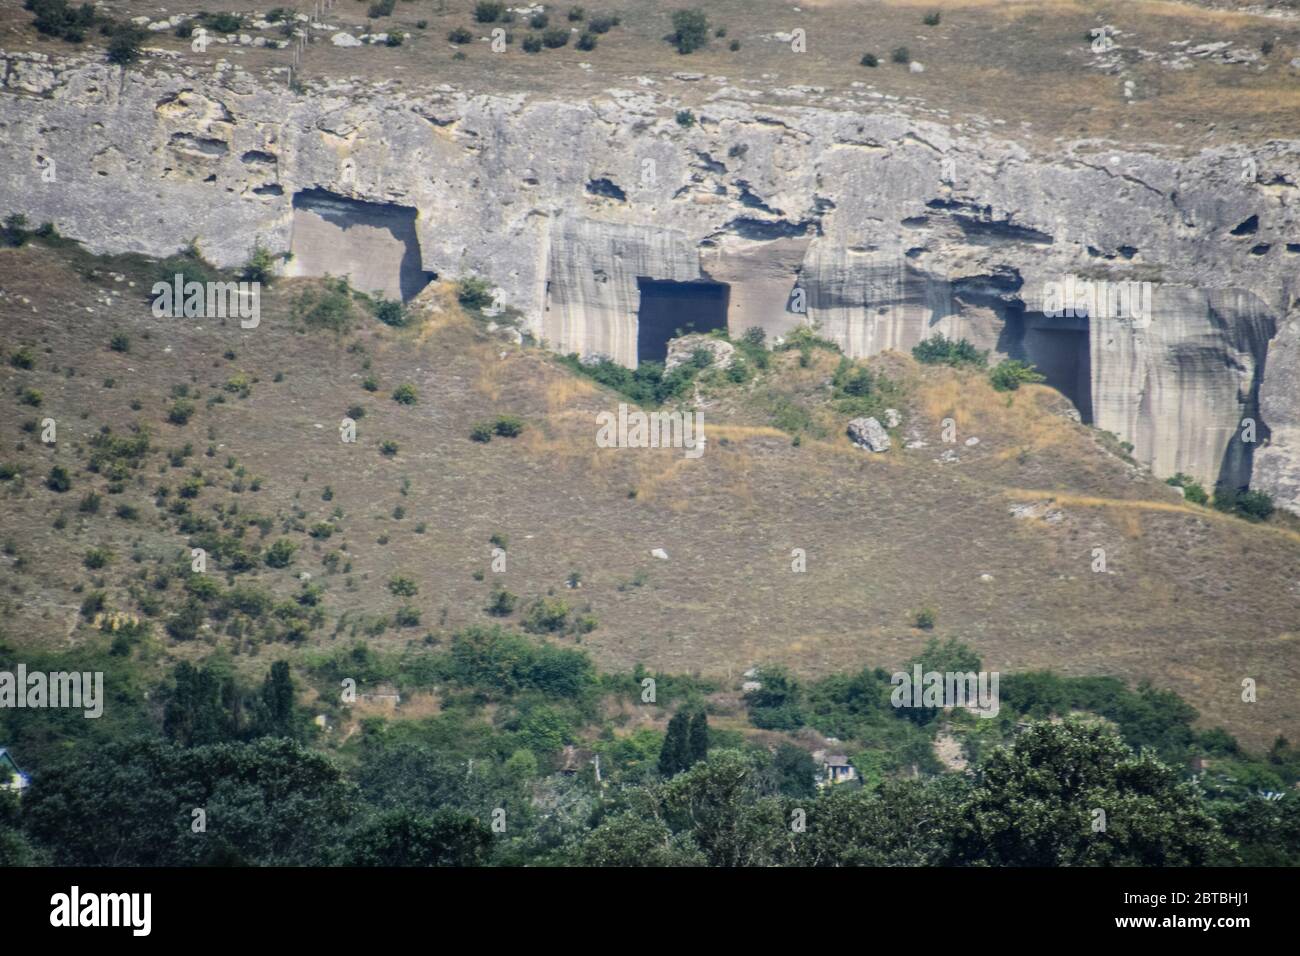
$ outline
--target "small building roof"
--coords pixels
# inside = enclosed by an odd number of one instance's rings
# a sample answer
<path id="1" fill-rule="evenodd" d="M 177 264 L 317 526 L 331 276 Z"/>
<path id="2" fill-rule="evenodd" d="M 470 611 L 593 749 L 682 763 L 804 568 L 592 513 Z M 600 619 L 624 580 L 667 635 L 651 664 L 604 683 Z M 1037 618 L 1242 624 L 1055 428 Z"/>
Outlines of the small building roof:
<path id="1" fill-rule="evenodd" d="M 849 765 L 849 759 L 846 755 L 840 754 L 828 754 L 825 758 L 825 764 L 832 766 L 845 766 Z"/>

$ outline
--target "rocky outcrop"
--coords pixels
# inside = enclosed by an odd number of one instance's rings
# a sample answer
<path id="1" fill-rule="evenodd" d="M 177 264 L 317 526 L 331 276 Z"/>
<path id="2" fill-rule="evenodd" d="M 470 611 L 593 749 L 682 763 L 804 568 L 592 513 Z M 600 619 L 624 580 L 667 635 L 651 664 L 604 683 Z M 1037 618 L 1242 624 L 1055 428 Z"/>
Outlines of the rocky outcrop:
<path id="1" fill-rule="evenodd" d="M 6 54 L 0 112 L 3 205 L 101 250 L 169 255 L 193 237 L 218 265 L 240 264 L 256 241 L 278 251 L 303 246 L 294 198 L 317 189 L 345 199 L 414 210 L 414 255 L 420 273 L 484 276 L 549 348 L 637 364 L 643 283 L 712 282 L 726 286 L 726 321 L 733 334 L 757 325 L 774 336 L 809 321 L 855 357 L 909 347 L 937 331 L 965 337 L 994 354 L 1034 360 L 1089 420 L 1134 444 L 1134 456 L 1163 474 L 1182 470 L 1205 482 L 1261 482 L 1294 506 L 1300 471 L 1296 444 L 1294 335 L 1283 320 L 1294 308 L 1300 252 L 1300 145 L 1294 142 L 1181 155 L 1110 150 L 1097 143 L 1048 143 L 1037 151 L 867 106 L 843 110 L 750 104 L 719 89 L 688 128 L 675 123 L 672 97 L 617 88 L 582 104 L 472 94 L 445 86 L 424 94 L 339 82 L 303 96 L 224 64 L 206 73 L 178 66 L 124 72 L 100 63 Z M 1066 276 L 1152 283 L 1152 316 L 1140 324 L 1112 315 L 1048 316 L 1045 290 Z M 363 268 L 359 248 L 345 242 L 325 258 L 337 272 Z M 1261 443 L 1243 442 L 1242 419 L 1259 420 Z M 382 288 L 404 288 L 399 257 Z"/>
<path id="2" fill-rule="evenodd" d="M 891 446 L 891 441 L 886 430 L 875 417 L 865 417 L 851 420 L 847 426 L 847 434 L 853 442 L 873 452 L 881 452 L 888 451 Z"/>
<path id="3" fill-rule="evenodd" d="M 671 371 L 679 366 L 694 362 L 697 354 L 701 351 L 708 354 L 708 367 L 729 368 L 735 360 L 735 347 L 729 343 L 718 338 L 705 335 L 692 334 L 673 339 L 669 342 L 664 371 Z"/>

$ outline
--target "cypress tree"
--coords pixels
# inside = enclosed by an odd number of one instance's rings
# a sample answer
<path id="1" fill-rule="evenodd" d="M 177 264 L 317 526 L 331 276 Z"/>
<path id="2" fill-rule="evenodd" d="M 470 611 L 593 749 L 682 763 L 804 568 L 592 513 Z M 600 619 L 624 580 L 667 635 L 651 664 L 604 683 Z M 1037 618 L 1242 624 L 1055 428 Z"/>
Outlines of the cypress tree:
<path id="1" fill-rule="evenodd" d="M 268 736 L 293 737 L 294 687 L 287 662 L 282 661 L 273 663 L 262 687 L 261 695 L 263 710 L 262 734 Z"/>
<path id="2" fill-rule="evenodd" d="M 690 721 L 688 739 L 688 767 L 707 758 L 709 737 L 707 714 L 701 708 Z"/>
<path id="3" fill-rule="evenodd" d="M 687 768 L 690 764 L 688 735 L 689 729 L 689 717 L 683 712 L 679 711 L 670 720 L 659 759 L 659 773 L 665 777 L 670 777 Z"/>

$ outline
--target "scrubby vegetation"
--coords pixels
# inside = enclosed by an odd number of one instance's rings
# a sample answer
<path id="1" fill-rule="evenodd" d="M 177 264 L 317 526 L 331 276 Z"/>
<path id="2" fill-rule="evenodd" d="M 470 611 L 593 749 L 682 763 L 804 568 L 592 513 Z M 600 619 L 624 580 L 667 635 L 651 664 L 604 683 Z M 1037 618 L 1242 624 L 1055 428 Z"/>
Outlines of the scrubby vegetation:
<path id="1" fill-rule="evenodd" d="M 939 332 L 913 347 L 912 354 L 917 361 L 926 364 L 940 364 L 958 367 L 967 365 L 982 368 L 987 365 L 988 352 L 977 350 L 967 339 L 949 340 Z"/>
<path id="2" fill-rule="evenodd" d="M 34 777 L 29 793 L 0 814 L 0 860 L 9 865 L 466 865 L 504 864 L 782 866 L 871 865 L 1188 865 L 1298 862 L 1296 802 L 1260 800 L 1256 793 L 1283 791 L 1300 775 L 1300 753 L 1280 739 L 1264 757 L 1248 757 L 1226 733 L 1191 729 L 1194 712 L 1175 697 L 1105 679 L 1037 673 L 1004 677 L 1002 713 L 993 720 L 891 706 L 889 674 L 879 669 L 824 678 L 804 688 L 779 669 L 764 669 L 746 703 L 751 722 L 781 736 L 807 725 L 841 738 L 860 779 L 817 790 L 819 767 L 790 735 L 777 744 L 709 724 L 711 684 L 646 670 L 599 676 L 585 654 L 490 626 L 458 631 L 445 648 L 381 653 L 361 643 L 309 655 L 296 675 L 286 662 L 275 662 L 249 680 L 222 654 L 176 664 L 153 686 L 130 654 L 113 653 L 151 640 L 146 629 L 107 631 L 89 666 L 103 670 L 117 702 L 97 722 L 58 710 L 0 711 L 0 732 Z M 406 695 L 441 686 L 446 703 L 437 716 L 408 719 L 368 718 L 342 749 L 330 729 L 354 706 L 338 693 L 350 680 L 359 688 L 394 688 Z M 616 734 L 600 703 L 637 699 L 648 683 L 656 687 L 657 726 Z M 940 731 L 960 734 L 978 773 L 947 772 L 935 759 L 930 741 Z M 935 642 L 917 659 L 927 670 L 980 665 L 966 648 Z M 1125 807 L 1124 824 L 1098 838 L 1089 824 L 1094 806 Z M 189 807 L 220 807 L 202 840 L 193 837 Z M 66 669 L 65 655 L 30 655 L 31 667 Z M 806 830 L 790 841 L 790 810 L 806 812 Z M 304 682 L 320 695 L 311 712 L 302 707 Z M 497 809 L 511 821 L 504 833 L 489 826 Z M 1189 753 L 1203 757 L 1200 772 L 1183 768 Z M 1076 715 L 1081 711 L 1107 718 L 1116 728 Z M 596 785 L 591 763 L 599 756 L 603 786 Z"/>
<path id="3" fill-rule="evenodd" d="M 989 381 L 997 391 L 1011 391 L 1018 390 L 1022 384 L 1032 384 L 1044 381 L 1044 376 L 1037 372 L 1034 366 L 1018 360 L 1005 359 L 989 372 Z"/>
<path id="4" fill-rule="evenodd" d="M 689 54 L 708 45 L 710 32 L 709 23 L 704 12 L 700 9 L 677 10 L 671 16 L 673 31 L 670 38 L 680 54 Z"/>

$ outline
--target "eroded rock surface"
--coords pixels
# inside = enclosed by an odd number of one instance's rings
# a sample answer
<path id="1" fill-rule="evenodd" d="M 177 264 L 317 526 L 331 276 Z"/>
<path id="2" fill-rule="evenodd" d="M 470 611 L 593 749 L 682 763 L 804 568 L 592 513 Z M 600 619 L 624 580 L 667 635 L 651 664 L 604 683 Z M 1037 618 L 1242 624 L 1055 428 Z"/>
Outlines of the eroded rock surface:
<path id="1" fill-rule="evenodd" d="M 995 355 L 1035 361 L 1085 419 L 1133 443 L 1135 458 L 1164 475 L 1182 471 L 1205 482 L 1254 483 L 1300 511 L 1294 315 L 1300 259 L 1300 144 L 1294 141 L 1181 155 L 1110 150 L 1094 142 L 1046 143 L 1039 152 L 902 115 L 754 105 L 719 92 L 688 129 L 675 123 L 673 97 L 651 89 L 609 90 L 585 103 L 554 102 L 517 95 L 476 95 L 446 87 L 417 94 L 348 82 L 302 96 L 227 66 L 203 73 L 180 66 L 124 73 L 105 64 L 5 53 L 0 111 L 4 206 L 105 252 L 173 253 L 193 237 L 217 265 L 242 264 L 255 242 L 284 251 L 295 243 L 295 198 L 310 191 L 414 210 L 416 272 L 488 277 L 537 339 L 560 351 L 638 362 L 640 290 L 645 281 L 726 284 L 726 324 L 734 335 L 754 325 L 775 336 L 809 320 L 854 357 L 910 347 L 935 332 L 964 337 Z M 1044 315 L 1046 287 L 1066 276 L 1152 283 L 1150 317 Z M 327 257 L 334 269 L 362 268 L 363 243 Z M 1241 422 L 1257 418 L 1268 447 L 1243 443 Z M 57 182 L 41 178 L 46 160 L 57 163 Z M 381 287 L 403 289 L 399 259 L 396 274 Z"/>

